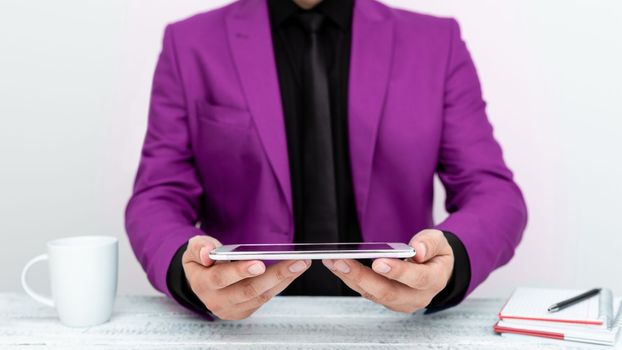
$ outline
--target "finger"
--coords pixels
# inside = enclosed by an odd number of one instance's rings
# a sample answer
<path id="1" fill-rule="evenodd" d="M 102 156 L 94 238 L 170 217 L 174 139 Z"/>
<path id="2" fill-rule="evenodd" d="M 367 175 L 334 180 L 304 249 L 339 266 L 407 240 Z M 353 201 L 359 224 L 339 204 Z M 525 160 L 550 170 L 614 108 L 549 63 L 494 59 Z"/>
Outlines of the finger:
<path id="1" fill-rule="evenodd" d="M 372 265 L 372 269 L 377 273 L 388 278 L 399 282 L 409 287 L 421 290 L 427 289 L 446 280 L 442 265 L 436 264 L 420 264 L 394 259 L 376 259 Z"/>
<path id="2" fill-rule="evenodd" d="M 296 275 L 285 279 L 274 287 L 252 299 L 251 299 L 230 307 L 231 312 L 224 315 L 225 319 L 237 320 L 245 318 L 251 315 L 264 304 L 280 293 L 300 275 Z"/>
<path id="3" fill-rule="evenodd" d="M 416 253 L 413 259 L 416 262 L 421 263 L 425 262 L 438 255 L 452 255 L 452 250 L 444 235 L 440 230 L 428 229 L 420 232 L 413 237 L 410 242 L 409 245 L 414 248 Z"/>
<path id="4" fill-rule="evenodd" d="M 332 271 L 348 285 L 356 285 L 359 289 L 363 291 L 362 296 L 373 301 L 383 304 L 391 304 L 397 302 L 401 292 L 405 292 L 406 287 L 398 284 L 394 281 L 388 279 L 376 273 L 368 267 L 355 260 L 335 260 L 332 265 Z"/>
<path id="5" fill-rule="evenodd" d="M 214 249 L 222 245 L 218 240 L 212 237 L 204 235 L 195 236 L 188 241 L 188 246 L 182 257 L 182 263 L 187 264 L 185 263 L 194 262 L 207 267 L 212 265 L 214 261 L 209 258 L 209 252 Z"/>
<path id="6" fill-rule="evenodd" d="M 232 285 L 223 290 L 229 297 L 230 304 L 238 304 L 253 299 L 259 296 L 277 285 L 288 278 L 297 277 L 303 273 L 311 264 L 311 260 L 300 260 L 296 261 L 282 261 L 267 268 L 265 272 L 261 275 Z"/>
<path id="7" fill-rule="evenodd" d="M 206 287 L 212 290 L 217 290 L 222 289 L 247 278 L 257 276 L 263 274 L 266 270 L 265 264 L 261 261 L 257 260 L 251 260 L 249 261 L 236 261 L 214 265 L 204 271 L 201 277 L 205 280 Z"/>
<path id="8" fill-rule="evenodd" d="M 362 296 L 367 293 L 359 286 L 359 285 L 348 279 L 344 279 L 339 276 L 333 269 L 334 263 L 335 261 L 331 259 L 323 259 L 322 262 L 328 269 L 336 275 L 351 289 L 358 293 Z"/>
<path id="9" fill-rule="evenodd" d="M 258 308 L 270 300 L 275 296 L 279 294 L 296 279 L 301 275 L 297 275 L 285 279 L 267 291 L 252 299 L 241 303 L 236 306 L 241 310 L 254 312 Z"/>
<path id="10" fill-rule="evenodd" d="M 228 312 L 222 313 L 219 315 L 217 315 L 219 319 L 227 321 L 237 321 L 242 320 L 249 317 L 252 313 L 251 311 L 232 310 Z"/>

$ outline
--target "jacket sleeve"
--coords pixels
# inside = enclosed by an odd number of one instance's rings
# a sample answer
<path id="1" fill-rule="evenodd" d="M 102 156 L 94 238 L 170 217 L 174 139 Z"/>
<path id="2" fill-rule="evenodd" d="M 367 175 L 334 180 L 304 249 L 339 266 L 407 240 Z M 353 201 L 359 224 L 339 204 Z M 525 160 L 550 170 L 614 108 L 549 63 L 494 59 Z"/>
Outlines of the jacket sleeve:
<path id="1" fill-rule="evenodd" d="M 518 186 L 513 180 L 513 175 L 504 162 L 501 148 L 493 136 L 493 129 L 487 118 L 480 85 L 475 67 L 465 44 L 461 38 L 459 26 L 455 20 L 450 20 L 451 30 L 451 42 L 445 78 L 443 130 L 437 171 L 446 191 L 446 200 L 445 207 L 449 214 L 446 220 L 437 225 L 437 229 L 451 232 L 460 238 L 468 253 L 471 270 L 471 278 L 466 295 L 486 279 L 491 272 L 509 261 L 521 239 L 527 220 L 527 211 L 525 202 Z"/>
<path id="2" fill-rule="evenodd" d="M 125 219 L 126 230 L 133 250 L 146 273 L 151 284 L 158 290 L 172 296 L 167 286 L 167 270 L 177 250 L 192 237 L 204 233 L 196 225 L 203 191 L 196 173 L 190 142 L 187 111 L 184 92 L 175 52 L 173 33 L 170 26 L 165 29 L 162 50 L 159 57 L 153 79 L 147 130 L 132 195 L 126 208 Z"/>

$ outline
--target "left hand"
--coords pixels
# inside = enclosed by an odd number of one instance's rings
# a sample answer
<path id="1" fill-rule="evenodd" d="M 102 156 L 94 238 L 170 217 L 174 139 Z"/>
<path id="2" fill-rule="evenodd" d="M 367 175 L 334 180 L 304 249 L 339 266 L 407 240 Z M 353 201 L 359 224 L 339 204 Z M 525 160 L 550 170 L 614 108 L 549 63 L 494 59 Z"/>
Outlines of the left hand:
<path id="1" fill-rule="evenodd" d="M 376 259 L 373 263 L 371 269 L 355 260 L 323 260 L 324 265 L 340 278 L 344 283 L 367 299 L 385 306 L 390 310 L 407 313 L 412 313 L 429 305 L 434 296 L 444 289 L 453 271 L 454 257 L 452 249 L 441 230 L 428 229 L 420 232 L 413 237 L 409 244 L 416 250 L 416 255 L 411 259 L 402 260 L 385 258 Z"/>

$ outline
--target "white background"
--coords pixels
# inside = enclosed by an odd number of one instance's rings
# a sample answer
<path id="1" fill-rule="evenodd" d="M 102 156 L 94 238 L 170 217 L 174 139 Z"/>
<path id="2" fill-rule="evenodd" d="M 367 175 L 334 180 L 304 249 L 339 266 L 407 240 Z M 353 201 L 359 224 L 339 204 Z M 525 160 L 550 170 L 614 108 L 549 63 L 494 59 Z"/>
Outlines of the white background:
<path id="1" fill-rule="evenodd" d="M 123 209 L 129 196 L 144 133 L 151 77 L 166 23 L 224 4 L 225 1 L 106 0 L 1 0 L 0 15 L 0 291 L 19 291 L 19 270 L 30 257 L 43 251 L 45 241 L 56 237 L 84 234 L 118 235 L 121 243 L 119 293 L 154 293 L 129 247 L 123 225 Z M 620 154 L 622 138 L 622 2 L 615 0 L 588 1 L 494 0 L 438 0 L 392 1 L 386 3 L 414 10 L 458 18 L 479 70 L 490 117 L 507 159 L 527 197 L 530 215 L 527 232 L 511 263 L 497 271 L 474 293 L 479 296 L 507 296 L 516 285 L 587 288 L 606 285 L 622 295 L 622 219 L 622 167 Z M 33 271 L 34 284 L 43 289 L 46 283 L 44 266 Z M 437 218 L 443 217 L 442 193 L 437 200 Z"/>

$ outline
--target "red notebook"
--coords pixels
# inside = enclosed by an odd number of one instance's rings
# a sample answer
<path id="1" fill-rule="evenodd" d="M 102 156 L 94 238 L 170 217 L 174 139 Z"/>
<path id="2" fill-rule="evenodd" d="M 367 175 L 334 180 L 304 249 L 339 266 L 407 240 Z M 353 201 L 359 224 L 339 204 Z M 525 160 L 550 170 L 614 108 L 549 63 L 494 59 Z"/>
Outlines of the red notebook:
<path id="1" fill-rule="evenodd" d="M 499 320 L 523 320 L 552 322 L 601 326 L 605 324 L 607 315 L 600 308 L 601 298 L 599 294 L 589 299 L 557 312 L 550 314 L 547 310 L 549 306 L 558 302 L 585 292 L 581 290 L 550 289 L 534 288 L 517 288 L 499 313 Z"/>
<path id="2" fill-rule="evenodd" d="M 498 314 L 500 321 L 493 326 L 496 333 L 509 333 L 559 339 L 610 345 L 614 343 L 620 326 L 620 316 L 613 320 L 614 306 L 616 311 L 620 308 L 620 299 L 613 300 L 611 292 L 605 289 L 598 295 L 555 313 L 549 313 L 547 309 L 550 305 L 582 293 L 584 290 L 571 290 L 528 288 L 517 288 Z"/>

